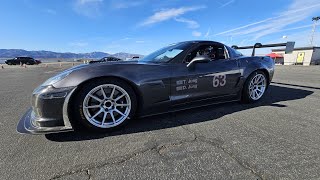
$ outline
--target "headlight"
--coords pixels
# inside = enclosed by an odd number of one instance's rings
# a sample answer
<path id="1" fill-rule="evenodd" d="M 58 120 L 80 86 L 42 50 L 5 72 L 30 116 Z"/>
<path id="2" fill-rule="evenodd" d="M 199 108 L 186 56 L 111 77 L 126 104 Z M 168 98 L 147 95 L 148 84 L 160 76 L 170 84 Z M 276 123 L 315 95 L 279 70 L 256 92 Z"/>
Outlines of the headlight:
<path id="1" fill-rule="evenodd" d="M 70 71 L 65 71 L 50 78 L 44 82 L 41 86 L 45 86 L 52 85 L 58 82 L 63 79 L 71 73 L 73 71 L 68 70 Z"/>

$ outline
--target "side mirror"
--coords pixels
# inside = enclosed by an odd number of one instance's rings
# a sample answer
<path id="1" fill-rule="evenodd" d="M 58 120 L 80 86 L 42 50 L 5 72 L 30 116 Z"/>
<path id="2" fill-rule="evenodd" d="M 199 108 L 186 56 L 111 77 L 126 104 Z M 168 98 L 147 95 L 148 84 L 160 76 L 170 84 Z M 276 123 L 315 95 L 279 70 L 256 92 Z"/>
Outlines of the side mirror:
<path id="1" fill-rule="evenodd" d="M 206 63 L 210 62 L 210 59 L 208 57 L 204 56 L 198 56 L 193 59 L 192 60 L 192 61 L 187 64 L 187 66 L 188 68 L 193 66 L 193 64 L 198 63 Z"/>

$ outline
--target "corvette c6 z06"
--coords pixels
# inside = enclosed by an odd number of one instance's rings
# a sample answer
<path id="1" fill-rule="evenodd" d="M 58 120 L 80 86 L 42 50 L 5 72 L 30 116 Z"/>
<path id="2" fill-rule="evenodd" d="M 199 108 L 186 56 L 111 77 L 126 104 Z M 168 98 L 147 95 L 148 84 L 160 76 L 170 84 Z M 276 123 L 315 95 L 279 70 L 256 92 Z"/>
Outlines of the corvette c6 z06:
<path id="1" fill-rule="evenodd" d="M 274 62 L 270 57 L 244 56 L 236 50 L 218 42 L 208 41 L 186 41 L 167 46 L 137 61 L 124 61 L 84 64 L 64 71 L 49 79 L 40 86 L 34 90 L 32 97 L 32 106 L 20 120 L 17 129 L 19 133 L 41 134 L 81 129 L 86 129 L 96 131 L 113 130 L 124 125 L 133 118 L 169 112 L 206 105 L 232 101 L 255 102 L 262 98 L 274 75 Z"/>

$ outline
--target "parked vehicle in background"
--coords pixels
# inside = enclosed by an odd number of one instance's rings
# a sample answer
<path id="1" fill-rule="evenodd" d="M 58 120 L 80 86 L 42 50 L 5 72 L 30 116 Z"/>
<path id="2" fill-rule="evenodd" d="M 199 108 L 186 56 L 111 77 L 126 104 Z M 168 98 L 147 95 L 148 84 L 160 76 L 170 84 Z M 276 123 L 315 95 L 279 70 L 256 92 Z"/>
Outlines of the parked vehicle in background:
<path id="1" fill-rule="evenodd" d="M 132 57 L 132 59 L 139 59 L 141 57 L 137 56 L 133 56 L 135 57 Z"/>
<path id="2" fill-rule="evenodd" d="M 38 64 L 43 63 L 39 60 L 35 60 L 36 64 Z"/>
<path id="3" fill-rule="evenodd" d="M 41 61 L 39 60 L 35 60 L 34 58 L 28 57 L 17 57 L 15 58 L 6 60 L 5 63 L 9 65 L 18 65 L 22 64 L 31 65 L 36 65 L 41 63 Z"/>

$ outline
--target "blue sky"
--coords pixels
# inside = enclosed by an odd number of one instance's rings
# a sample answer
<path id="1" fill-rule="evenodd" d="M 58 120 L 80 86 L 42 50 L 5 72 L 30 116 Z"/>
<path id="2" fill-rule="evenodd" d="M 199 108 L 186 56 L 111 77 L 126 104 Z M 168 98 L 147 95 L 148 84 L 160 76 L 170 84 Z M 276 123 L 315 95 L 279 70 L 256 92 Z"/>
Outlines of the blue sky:
<path id="1" fill-rule="evenodd" d="M 193 1 L 183 0 L 75 0 L 0 0 L 0 15 L 1 19 L 0 36 L 0 48 L 8 48 L 32 50 L 46 50 L 62 52 L 87 52 L 100 51 L 112 53 L 125 52 L 147 54 L 168 44 L 181 41 L 202 39 L 219 41 L 229 45 L 250 45 L 256 42 L 267 43 L 291 41 L 296 41 L 296 46 L 309 46 L 312 24 L 311 17 L 320 15 L 320 0 L 270 0 L 266 1 L 248 0 L 197 0 Z M 316 33 L 315 45 L 320 45 L 320 38 L 319 27 Z"/>

